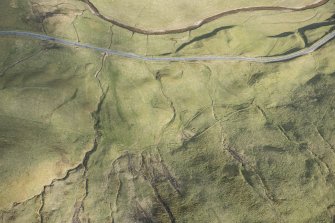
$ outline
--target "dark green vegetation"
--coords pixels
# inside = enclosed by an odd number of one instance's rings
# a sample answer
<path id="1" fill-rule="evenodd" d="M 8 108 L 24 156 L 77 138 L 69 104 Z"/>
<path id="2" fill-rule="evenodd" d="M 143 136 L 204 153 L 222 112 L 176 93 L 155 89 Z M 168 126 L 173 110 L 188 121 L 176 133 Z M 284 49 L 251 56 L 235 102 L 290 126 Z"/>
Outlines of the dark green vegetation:
<path id="1" fill-rule="evenodd" d="M 334 134 L 335 116 L 335 41 L 330 42 L 312 54 L 282 63 L 260 64 L 244 62 L 223 62 L 155 63 L 117 58 L 79 48 L 74 48 L 20 38 L 0 37 L 0 193 L 0 223 L 48 223 L 69 222 L 73 223 L 150 222 L 333 222 L 335 214 L 335 138 Z M 37 1 L 30 4 L 21 1 L 5 0 L 0 3 L 0 26 L 2 30 L 29 30 L 105 47 L 150 55 L 178 52 L 178 55 L 201 55 L 206 54 L 263 56 L 278 54 L 313 43 L 333 29 L 334 1 L 311 11 L 281 13 L 249 12 L 225 17 L 189 33 L 154 36 L 135 34 L 96 18 L 81 1 L 66 1 L 62 3 L 50 1 Z"/>
<path id="2" fill-rule="evenodd" d="M 176 52 L 180 51 L 181 50 L 187 46 L 191 44 L 205 39 L 210 38 L 214 36 L 220 32 L 220 31 L 232 28 L 235 26 L 225 26 L 217 28 L 210 32 L 199 36 L 195 37 L 189 41 L 180 45 L 176 50 Z"/>

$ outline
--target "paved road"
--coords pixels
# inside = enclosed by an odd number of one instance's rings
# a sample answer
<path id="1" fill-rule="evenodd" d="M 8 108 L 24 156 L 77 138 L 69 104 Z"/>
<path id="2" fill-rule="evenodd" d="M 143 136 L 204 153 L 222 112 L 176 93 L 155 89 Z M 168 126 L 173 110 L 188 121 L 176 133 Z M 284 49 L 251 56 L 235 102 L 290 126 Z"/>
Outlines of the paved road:
<path id="1" fill-rule="evenodd" d="M 109 55 L 113 55 L 122 57 L 127 58 L 146 61 L 168 62 L 189 61 L 245 61 L 261 63 L 267 63 L 280 62 L 290 60 L 298 57 L 303 56 L 315 51 L 328 42 L 335 38 L 335 30 L 330 33 L 326 35 L 312 45 L 299 51 L 289 54 L 280 56 L 260 57 L 254 57 L 232 56 L 210 56 L 212 55 L 205 56 L 183 57 L 165 57 L 145 56 L 128 52 L 120 51 L 97 47 L 92 45 L 81 43 L 76 42 L 54 37 L 46 35 L 29 32 L 19 31 L 0 31 L 0 36 L 4 36 L 23 37 L 35 39 L 52 42 L 68 46 L 73 46 L 77 47 L 90 49 L 106 53 Z"/>

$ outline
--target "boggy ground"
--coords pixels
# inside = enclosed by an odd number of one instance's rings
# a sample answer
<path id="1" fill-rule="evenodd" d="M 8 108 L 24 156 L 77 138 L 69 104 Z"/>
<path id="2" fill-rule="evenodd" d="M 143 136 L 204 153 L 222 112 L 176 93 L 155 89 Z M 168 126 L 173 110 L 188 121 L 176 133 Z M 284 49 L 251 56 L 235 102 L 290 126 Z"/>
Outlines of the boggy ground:
<path id="1" fill-rule="evenodd" d="M 61 46 L 32 40 L 0 37 L 0 74 L 0 153 L 1 177 L 0 190 L 1 222 L 70 222 L 74 223 L 103 222 L 332 222 L 335 214 L 334 173 L 335 169 L 334 106 L 335 68 L 333 64 L 335 45 L 332 41 L 312 54 L 293 60 L 280 63 L 262 64 L 243 62 L 230 62 L 148 63 L 99 54 L 89 50 Z M 16 22 L 0 19 L 1 29 L 25 29 L 107 47 L 158 55 L 163 52 L 175 52 L 196 55 L 222 51 L 227 46 L 227 55 L 239 54 L 264 56 L 272 46 L 272 54 L 278 54 L 310 44 L 333 28 L 333 1 L 325 7 L 305 11 L 271 15 L 264 12 L 235 15 L 209 24 L 193 32 L 155 37 L 131 33 L 98 18 L 88 11 L 84 3 L 73 1 L 64 4 L 51 2 L 26 4 L 18 1 L 3 1 L 0 14 L 4 19 L 17 13 Z M 263 20 L 275 23 L 274 17 L 281 18 L 278 25 L 260 27 Z M 247 22 L 242 26 L 237 17 L 246 18 L 254 15 L 254 23 Z M 233 25 L 229 31 L 219 27 Z M 254 45 L 249 45 L 249 39 L 257 40 Z M 247 36 L 246 30 L 255 30 Z"/>

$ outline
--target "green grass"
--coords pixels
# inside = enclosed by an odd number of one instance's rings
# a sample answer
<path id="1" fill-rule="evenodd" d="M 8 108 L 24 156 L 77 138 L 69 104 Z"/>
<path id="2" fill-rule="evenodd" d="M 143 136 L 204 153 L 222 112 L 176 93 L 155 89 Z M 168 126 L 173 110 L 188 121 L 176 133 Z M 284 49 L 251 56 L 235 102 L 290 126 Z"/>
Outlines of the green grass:
<path id="1" fill-rule="evenodd" d="M 72 49 L 48 49 L 35 43 L 24 40 L 26 44 L 37 49 L 30 52 L 20 52 L 20 47 L 19 40 L 9 40 L 1 39 L 5 46 L 11 46 L 13 50 L 21 53 L 16 53 L 17 58 L 7 58 L 5 64 L 15 64 L 14 61 L 19 61 L 22 55 L 35 55 L 7 69 L 1 77 L 1 90 L 0 94 L 1 102 L 1 160 L 2 165 L 1 176 L 7 183 L 1 185 L 1 207 L 7 206 L 14 201 L 19 202 L 40 192 L 43 185 L 50 183 L 52 179 L 63 177 L 68 169 L 77 165 L 82 159 L 86 151 L 91 149 L 95 133 L 92 126 L 93 122 L 91 114 L 96 108 L 97 101 L 101 93 L 97 88 L 97 81 L 92 75 L 95 71 L 95 65 L 90 66 L 93 60 L 86 60 L 92 56 L 91 52 L 74 53 Z M 78 57 L 83 59 L 77 61 Z"/>
<path id="2" fill-rule="evenodd" d="M 221 12 L 244 7 L 259 6 L 273 6 L 300 7 L 304 5 L 313 3 L 313 1 L 306 1 L 302 3 L 298 1 L 282 1 L 279 3 L 262 0 L 253 1 L 253 2 L 243 0 L 233 1 L 222 1 L 218 0 L 204 1 L 199 1 L 195 2 L 190 0 L 176 1 L 165 1 L 161 0 L 157 1 L 146 0 L 134 2 L 129 0 L 118 0 L 114 1 L 100 0 L 92 0 L 91 2 L 98 8 L 103 15 L 123 22 L 130 25 L 151 30 L 159 30 L 163 27 L 166 29 L 173 29 L 192 25 L 198 21 L 210 16 L 221 13 Z"/>
<path id="3" fill-rule="evenodd" d="M 174 222 L 223 222 L 331 222 L 334 215 L 334 173 L 335 167 L 334 138 L 334 97 L 333 90 L 335 85 L 334 42 L 330 42 L 312 54 L 286 62 L 265 64 L 242 62 L 145 62 L 105 55 L 88 50 L 20 38 L 0 37 L 0 176 L 2 180 L 0 191 L 1 222 L 77 222 Z M 171 56 L 210 55 L 232 55 L 261 56 L 282 54 L 315 42 L 334 26 L 325 21 L 333 15 L 334 3 L 316 9 L 302 12 L 270 13 L 266 12 L 246 13 L 225 17 L 189 33 L 155 36 L 135 34 L 101 20 L 87 10 L 82 2 L 68 1 L 55 7 L 53 2 L 39 2 L 40 6 L 34 5 L 35 15 L 54 12 L 42 23 L 28 23 L 17 18 L 32 16 L 30 6 L 18 2 L 19 8 L 10 8 L 11 1 L 3 1 L 0 28 L 29 30 L 99 46 L 147 55 L 171 54 Z M 156 4 L 143 9 L 139 25 L 163 27 L 182 25 L 180 15 L 186 15 L 183 24 L 193 21 L 198 16 L 224 8 L 252 4 L 239 1 L 233 3 L 212 1 L 204 11 L 200 1 L 183 14 L 186 8 L 170 8 L 166 16 L 177 17 L 173 22 L 165 17 L 156 20 L 148 19 Z M 129 23 L 147 1 L 136 2 L 126 11 L 121 10 L 128 2 L 115 1 L 109 4 L 114 9 L 109 12 Z M 98 7 L 103 7 L 107 2 L 100 1 Z M 179 6 L 168 1 L 161 4 Z M 286 1 L 281 4 L 301 4 Z M 85 158 L 83 154 L 92 149 Z M 222 26 L 233 26 L 226 30 Z M 20 202 L 12 207 L 12 202 Z"/>

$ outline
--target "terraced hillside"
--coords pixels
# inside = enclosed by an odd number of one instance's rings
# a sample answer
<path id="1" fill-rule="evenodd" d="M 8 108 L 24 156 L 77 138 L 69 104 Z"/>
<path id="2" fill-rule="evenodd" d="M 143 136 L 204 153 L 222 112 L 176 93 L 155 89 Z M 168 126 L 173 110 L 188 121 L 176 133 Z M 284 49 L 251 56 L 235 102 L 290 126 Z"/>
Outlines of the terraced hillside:
<path id="1" fill-rule="evenodd" d="M 78 0 L 1 0 L 0 8 L 0 223 L 52 223 L 213 222 L 273 222 L 293 223 L 335 222 L 335 38 L 335 0 L 302 1 L 274 0 L 237 1 L 143 0 L 138 1 Z"/>

